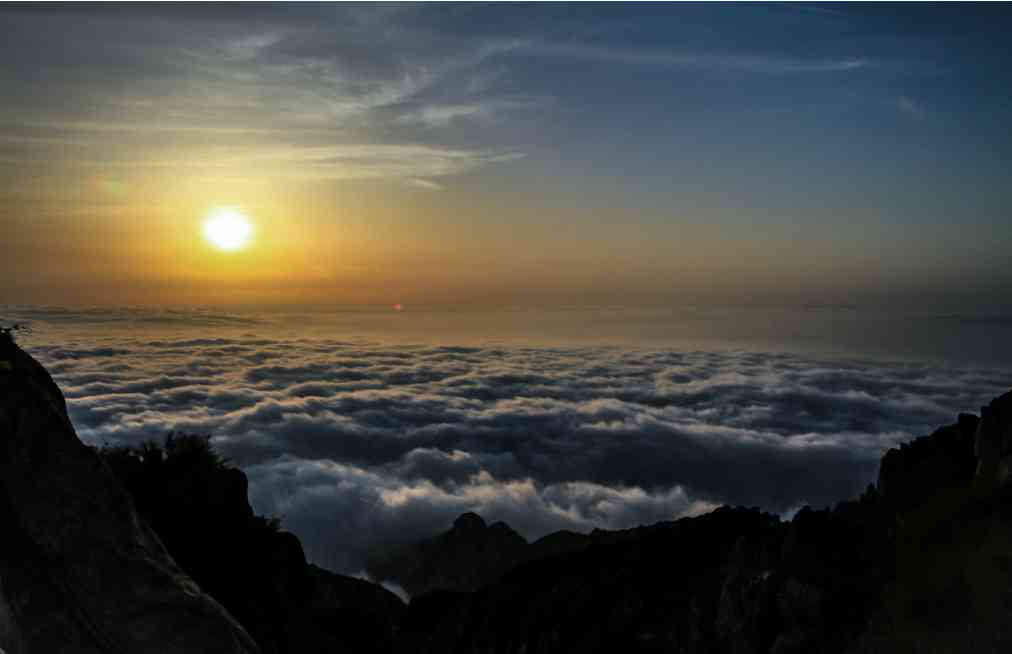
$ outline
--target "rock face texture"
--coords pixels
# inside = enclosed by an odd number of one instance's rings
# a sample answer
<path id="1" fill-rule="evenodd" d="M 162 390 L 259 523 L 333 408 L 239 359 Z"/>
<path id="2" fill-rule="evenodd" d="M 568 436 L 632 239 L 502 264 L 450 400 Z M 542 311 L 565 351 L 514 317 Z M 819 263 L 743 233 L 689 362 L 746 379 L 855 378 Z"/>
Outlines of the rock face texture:
<path id="1" fill-rule="evenodd" d="M 139 518 L 130 496 L 95 451 L 80 443 L 68 419 L 62 395 L 45 369 L 4 336 L 0 336 L 0 359 L 9 363 L 0 370 L 0 569 L 0 647 L 9 654 L 188 653 L 259 653 L 257 645 L 236 621 L 174 562 L 155 533 Z"/>

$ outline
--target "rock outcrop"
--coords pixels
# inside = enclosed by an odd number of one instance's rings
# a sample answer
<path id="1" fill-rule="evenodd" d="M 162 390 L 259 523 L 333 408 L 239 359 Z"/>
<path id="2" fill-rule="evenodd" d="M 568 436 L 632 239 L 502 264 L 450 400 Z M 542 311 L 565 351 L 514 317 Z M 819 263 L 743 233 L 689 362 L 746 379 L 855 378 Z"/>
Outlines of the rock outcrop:
<path id="1" fill-rule="evenodd" d="M 936 492 L 955 486 L 965 485 L 975 474 L 978 460 L 974 453 L 974 444 L 980 420 L 975 416 L 961 413 L 956 424 L 937 429 L 933 434 L 913 440 L 887 452 L 881 460 L 877 489 L 895 510 L 902 512 L 920 504 Z"/>
<path id="2" fill-rule="evenodd" d="M 393 580 L 412 596 L 437 590 L 460 591 L 474 591 L 496 580 L 505 572 L 526 560 L 527 542 L 505 523 L 499 522 L 489 525 L 476 513 L 465 513 L 457 518 L 451 529 L 435 537 L 385 555 L 376 557 L 369 563 L 368 572 L 374 579 Z"/>
<path id="3" fill-rule="evenodd" d="M 372 578 L 397 584 L 413 597 L 438 591 L 473 592 L 498 581 L 507 572 L 530 562 L 583 550 L 593 545 L 606 545 L 639 538 L 651 530 L 664 527 L 657 525 L 619 531 L 596 529 L 587 535 L 565 530 L 551 533 L 531 543 L 502 521 L 488 525 L 477 513 L 469 512 L 459 516 L 449 530 L 432 538 L 374 556 L 366 568 Z"/>
<path id="4" fill-rule="evenodd" d="M 304 654 L 345 652 L 385 654 L 392 651 L 397 622 L 405 608 L 402 601 L 381 586 L 328 572 L 308 563 L 299 540 L 275 522 L 254 514 L 247 498 L 247 479 L 244 473 L 225 464 L 211 449 L 205 436 L 172 433 L 162 446 L 150 444 L 138 449 L 106 449 L 100 453 L 134 498 L 140 516 L 152 526 L 180 566 L 203 588 L 215 597 L 248 631 L 265 654 Z"/>
<path id="5" fill-rule="evenodd" d="M 45 369 L 3 335 L 0 339 L 0 360 L 7 362 L 0 371 L 0 598 L 0 648 L 11 654 L 120 654 L 165 653 L 250 654 L 260 649 L 235 619 L 176 564 L 152 529 L 139 518 L 131 498 L 96 452 L 79 441 L 69 420 L 62 395 Z"/>
<path id="6" fill-rule="evenodd" d="M 977 474 L 997 483 L 1006 483 L 1012 475 L 1012 391 L 994 400 L 988 405 L 981 408 L 981 416 L 974 440 L 976 457 L 978 462 Z"/>

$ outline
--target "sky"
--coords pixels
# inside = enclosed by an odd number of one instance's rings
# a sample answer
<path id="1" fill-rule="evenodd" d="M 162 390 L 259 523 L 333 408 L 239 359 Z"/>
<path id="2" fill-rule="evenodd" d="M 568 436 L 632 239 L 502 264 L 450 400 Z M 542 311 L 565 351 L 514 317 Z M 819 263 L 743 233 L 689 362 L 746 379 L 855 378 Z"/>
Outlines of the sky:
<path id="1" fill-rule="evenodd" d="M 0 5 L 0 320 L 31 325 L 18 341 L 54 373 L 79 436 L 90 445 L 137 445 L 176 429 L 209 434 L 216 449 L 249 475 L 252 505 L 298 535 L 311 561 L 340 572 L 359 573 L 371 551 L 439 533 L 465 510 L 507 522 L 531 540 L 557 529 L 624 528 L 742 503 L 788 516 L 805 504 L 828 506 L 874 483 L 882 452 L 977 409 L 1012 386 L 1012 241 L 1010 13 L 1006 5 L 688 4 L 502 4 Z"/>
<path id="2" fill-rule="evenodd" d="M 935 307 L 992 315 L 1007 310 L 1012 294 L 1010 195 L 1010 14 L 1007 6 L 794 4 L 636 5 L 72 5 L 0 4 L 0 303 L 69 306 L 407 305 L 490 306 L 826 304 Z M 254 228 L 248 248 L 218 251 L 202 237 L 202 222 L 220 206 L 245 214 Z"/>

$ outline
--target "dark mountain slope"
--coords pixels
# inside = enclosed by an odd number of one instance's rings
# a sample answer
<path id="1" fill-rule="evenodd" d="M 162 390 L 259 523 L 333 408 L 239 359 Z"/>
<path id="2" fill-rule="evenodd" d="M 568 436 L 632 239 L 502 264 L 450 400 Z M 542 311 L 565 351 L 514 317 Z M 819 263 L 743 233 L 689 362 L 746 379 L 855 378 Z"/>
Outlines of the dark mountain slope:
<path id="1" fill-rule="evenodd" d="M 1012 439 L 1012 396 L 1010 392 L 982 409 L 982 420 L 964 414 L 956 423 L 885 454 L 878 483 L 857 500 L 841 503 L 831 510 L 803 509 L 788 523 L 754 509 L 723 508 L 708 515 L 624 531 L 545 537 L 554 546 L 540 551 L 529 545 L 515 568 L 473 593 L 434 592 L 414 599 L 401 630 L 404 652 L 740 652 L 911 652 L 1010 651 L 1012 639 L 1012 491 L 1007 483 Z"/>
<path id="2" fill-rule="evenodd" d="M 378 579 L 393 579 L 412 596 L 435 590 L 468 591 L 476 590 L 496 580 L 504 573 L 526 560 L 527 542 L 502 521 L 488 526 L 481 517 L 473 513 L 466 513 L 457 518 L 450 530 L 435 537 L 375 558 L 368 566 L 369 575 Z"/>
<path id="3" fill-rule="evenodd" d="M 122 449 L 102 450 L 103 458 L 132 495 L 141 516 L 150 524 L 179 564 L 207 591 L 219 600 L 251 634 L 265 653 L 390 652 L 396 625 L 405 607 L 399 598 L 376 584 L 335 574 L 307 563 L 300 541 L 268 519 L 255 515 L 247 500 L 247 479 L 244 473 L 223 463 L 210 449 L 206 436 L 169 434 L 164 447 L 149 444 L 138 450 Z"/>
<path id="4" fill-rule="evenodd" d="M 260 649 L 231 616 L 173 561 L 154 532 L 139 518 L 130 497 L 97 454 L 79 441 L 66 413 L 63 397 L 47 372 L 14 344 L 6 333 L 0 338 L 0 445 L 0 648 L 11 654 L 59 653 L 66 654 L 129 653 L 253 653 Z"/>

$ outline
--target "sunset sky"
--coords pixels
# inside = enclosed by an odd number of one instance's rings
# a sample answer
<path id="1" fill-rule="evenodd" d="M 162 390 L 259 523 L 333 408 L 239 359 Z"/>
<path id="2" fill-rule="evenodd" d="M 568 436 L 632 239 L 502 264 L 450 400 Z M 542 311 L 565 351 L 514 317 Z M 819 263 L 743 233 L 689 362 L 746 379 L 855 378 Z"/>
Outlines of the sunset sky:
<path id="1" fill-rule="evenodd" d="M 1012 14 L 1008 6 L 788 4 L 504 4 L 0 6 L 0 327 L 18 324 L 17 341 L 47 368 L 66 396 L 69 418 L 86 444 L 138 446 L 173 429 L 211 435 L 214 449 L 247 472 L 255 511 L 281 517 L 314 562 L 345 573 L 360 572 L 370 551 L 440 533 L 464 510 L 511 524 L 529 539 L 560 529 L 624 528 L 742 503 L 790 516 L 803 505 L 828 506 L 875 483 L 881 453 L 985 405 L 1012 381 L 1012 129 Z"/>
<path id="2" fill-rule="evenodd" d="M 641 6 L 504 5 L 0 6 L 0 303 L 87 305 L 136 304 L 484 304 L 846 303 L 992 306 L 1012 296 L 1009 162 L 1012 158 L 1009 14 L 1006 6 L 763 5 Z M 223 207 L 243 213 L 254 228 L 247 247 L 218 250 L 201 235 L 208 213 Z"/>

